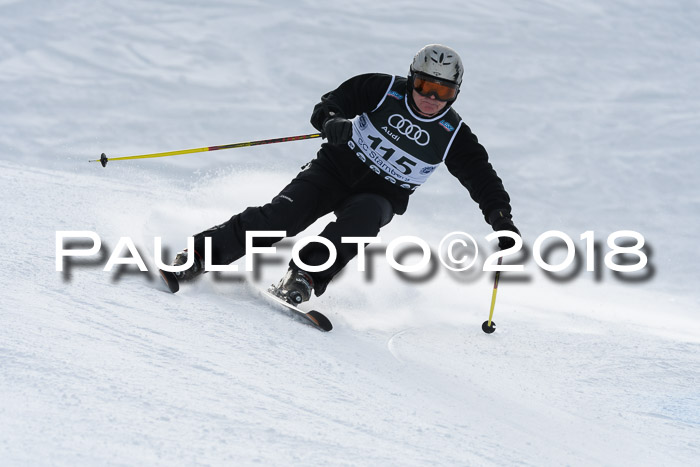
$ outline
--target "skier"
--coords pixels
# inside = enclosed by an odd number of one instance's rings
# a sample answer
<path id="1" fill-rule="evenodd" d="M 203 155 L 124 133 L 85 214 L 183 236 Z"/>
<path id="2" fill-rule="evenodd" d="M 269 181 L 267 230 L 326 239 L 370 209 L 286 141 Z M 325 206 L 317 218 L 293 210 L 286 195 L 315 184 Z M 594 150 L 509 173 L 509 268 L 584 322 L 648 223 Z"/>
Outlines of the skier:
<path id="1" fill-rule="evenodd" d="M 405 213 L 410 196 L 442 162 L 465 187 L 494 231 L 507 230 L 520 234 L 512 221 L 510 199 L 488 158 L 487 152 L 452 106 L 458 96 L 463 76 L 462 61 L 454 49 L 433 43 L 424 47 L 415 55 L 407 77 L 378 74 L 364 74 L 353 77 L 322 97 L 312 112 L 311 123 L 326 139 L 317 154 L 285 188 L 265 206 L 248 208 L 223 223 L 194 236 L 194 252 L 181 251 L 171 264 L 182 265 L 194 254 L 192 266 L 176 275 L 179 281 L 191 280 L 204 272 L 205 238 L 211 237 L 211 264 L 228 264 L 244 256 L 246 231 L 285 231 L 288 236 L 295 236 L 324 215 L 333 212 L 337 220 L 328 224 L 320 235 L 335 245 L 337 257 L 329 268 L 321 272 L 307 272 L 290 260 L 289 269 L 277 287 L 283 298 L 296 305 L 324 293 L 329 282 L 357 253 L 357 244 L 341 243 L 341 237 L 374 237 L 394 216 Z M 329 258 L 329 249 L 320 243 L 310 243 L 300 250 L 299 257 L 304 264 L 314 266 L 325 264 Z M 270 246 L 282 238 L 255 238 L 254 247 Z M 499 245 L 503 250 L 515 244 L 510 237 L 499 237 Z"/>

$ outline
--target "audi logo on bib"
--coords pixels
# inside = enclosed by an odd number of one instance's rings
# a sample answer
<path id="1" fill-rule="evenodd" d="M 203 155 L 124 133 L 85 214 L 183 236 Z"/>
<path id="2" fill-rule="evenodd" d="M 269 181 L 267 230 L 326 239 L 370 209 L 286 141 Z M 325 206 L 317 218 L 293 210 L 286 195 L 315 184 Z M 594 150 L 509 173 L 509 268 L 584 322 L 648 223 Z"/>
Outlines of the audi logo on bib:
<path id="1" fill-rule="evenodd" d="M 426 146 L 430 140 L 430 136 L 428 132 L 424 130 L 419 126 L 414 124 L 409 120 L 399 114 L 395 114 L 388 118 L 389 125 L 394 128 L 400 133 L 421 146 Z"/>

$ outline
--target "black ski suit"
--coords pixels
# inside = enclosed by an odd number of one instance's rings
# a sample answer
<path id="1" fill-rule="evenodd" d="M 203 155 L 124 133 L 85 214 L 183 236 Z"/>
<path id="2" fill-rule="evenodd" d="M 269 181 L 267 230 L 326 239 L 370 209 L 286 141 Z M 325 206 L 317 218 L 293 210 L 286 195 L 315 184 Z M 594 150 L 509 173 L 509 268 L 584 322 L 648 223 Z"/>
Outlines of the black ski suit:
<path id="1" fill-rule="evenodd" d="M 330 113 L 353 120 L 353 136 L 348 145 L 336 146 L 324 143 L 314 159 L 305 165 L 296 177 L 269 203 L 260 207 L 249 207 L 226 222 L 195 235 L 195 250 L 203 258 L 205 237 L 212 237 L 212 264 L 229 264 L 245 255 L 245 231 L 284 230 L 289 237 L 298 234 L 324 215 L 333 212 L 337 218 L 326 226 L 321 234 L 335 245 L 338 257 L 327 271 L 310 273 L 317 297 L 323 293 L 328 283 L 357 253 L 357 244 L 340 243 L 342 237 L 373 237 L 397 214 L 404 214 L 410 195 L 440 163 L 444 162 L 451 174 L 459 179 L 479 206 L 488 222 L 495 211 L 510 218 L 510 199 L 500 179 L 489 162 L 487 152 L 456 112 L 449 107 L 437 116 L 429 119 L 419 117 L 412 109 L 406 87 L 407 78 L 380 74 L 366 74 L 353 77 L 322 97 L 322 102 L 316 105 L 311 117 L 312 126 L 321 131 Z M 300 251 L 300 259 L 307 265 L 322 265 L 329 258 L 326 246 L 311 242 Z M 256 238 L 255 246 L 270 246 L 282 238 Z"/>

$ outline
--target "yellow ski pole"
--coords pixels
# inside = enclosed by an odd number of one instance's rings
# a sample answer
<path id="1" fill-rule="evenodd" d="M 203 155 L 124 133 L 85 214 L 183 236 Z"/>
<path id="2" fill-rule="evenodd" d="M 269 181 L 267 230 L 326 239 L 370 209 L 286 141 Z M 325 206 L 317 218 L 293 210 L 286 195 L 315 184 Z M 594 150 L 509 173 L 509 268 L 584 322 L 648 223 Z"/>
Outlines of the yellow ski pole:
<path id="1" fill-rule="evenodd" d="M 495 305 L 499 279 L 500 275 L 500 271 L 497 271 L 495 275 L 494 287 L 492 295 L 489 319 L 482 324 L 482 329 L 485 333 L 489 334 L 493 333 L 496 329 L 496 324 L 492 321 Z M 499 267 L 502 263 L 502 255 L 498 260 Z"/>
<path id="2" fill-rule="evenodd" d="M 112 161 L 150 158 L 165 157 L 178 155 L 212 151 L 227 149 L 231 149 L 261 145 L 266 144 L 278 143 L 302 140 L 321 137 L 319 132 L 314 134 L 310 134 L 270 139 L 236 143 L 224 145 L 181 150 L 141 155 L 119 157 L 113 158 L 108 158 L 105 153 L 101 153 L 101 158 L 96 160 L 91 160 L 88 162 L 100 162 L 104 168 L 108 161 Z"/>

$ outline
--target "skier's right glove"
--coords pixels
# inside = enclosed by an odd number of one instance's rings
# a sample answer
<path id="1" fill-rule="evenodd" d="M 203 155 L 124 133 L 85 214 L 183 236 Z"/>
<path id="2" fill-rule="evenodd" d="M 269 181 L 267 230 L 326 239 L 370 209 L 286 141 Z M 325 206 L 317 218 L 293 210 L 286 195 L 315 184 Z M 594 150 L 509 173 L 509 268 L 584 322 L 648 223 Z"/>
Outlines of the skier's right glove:
<path id="1" fill-rule="evenodd" d="M 352 123 L 350 120 L 340 117 L 332 117 L 325 121 L 323 125 L 323 132 L 328 142 L 332 145 L 342 145 L 347 143 L 350 139 L 352 135 Z"/>

